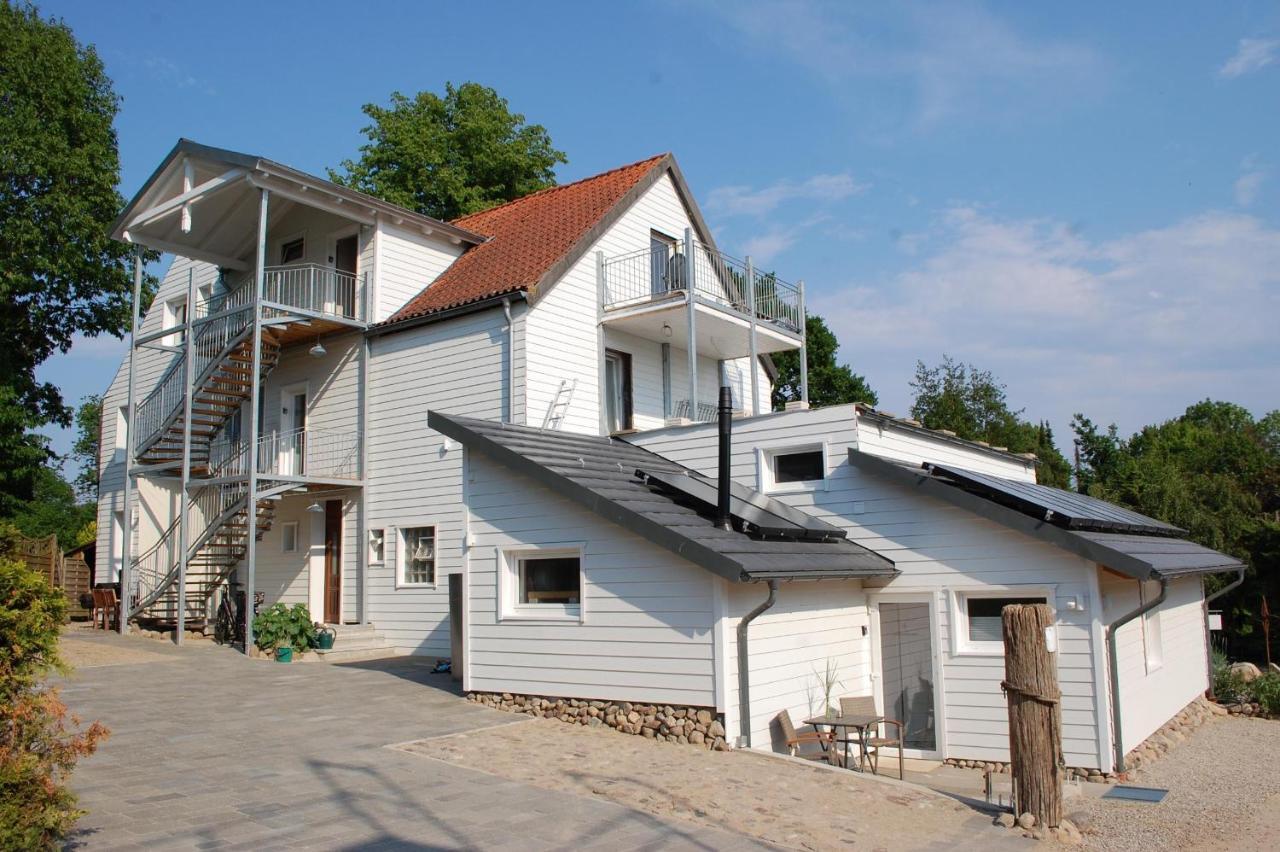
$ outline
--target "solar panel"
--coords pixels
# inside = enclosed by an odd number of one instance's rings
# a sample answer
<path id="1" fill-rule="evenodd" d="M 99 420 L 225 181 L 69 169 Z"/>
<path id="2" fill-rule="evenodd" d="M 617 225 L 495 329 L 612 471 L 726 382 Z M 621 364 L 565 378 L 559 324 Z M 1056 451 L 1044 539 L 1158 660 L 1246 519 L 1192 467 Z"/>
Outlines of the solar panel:
<path id="1" fill-rule="evenodd" d="M 1047 486 L 1013 480 L 935 464 L 925 464 L 931 472 L 982 496 L 1066 529 L 1106 532 L 1131 532 L 1149 535 L 1180 535 L 1187 532 L 1180 528 L 1096 498 Z"/>
<path id="2" fill-rule="evenodd" d="M 730 496 L 730 515 L 739 522 L 744 531 L 766 536 L 819 541 L 846 538 L 846 531 L 736 483 L 731 483 Z M 637 469 L 636 476 L 668 493 L 680 495 L 697 504 L 705 512 L 715 513 L 718 506 L 718 487 L 711 479 L 691 472 L 648 472 Z"/>

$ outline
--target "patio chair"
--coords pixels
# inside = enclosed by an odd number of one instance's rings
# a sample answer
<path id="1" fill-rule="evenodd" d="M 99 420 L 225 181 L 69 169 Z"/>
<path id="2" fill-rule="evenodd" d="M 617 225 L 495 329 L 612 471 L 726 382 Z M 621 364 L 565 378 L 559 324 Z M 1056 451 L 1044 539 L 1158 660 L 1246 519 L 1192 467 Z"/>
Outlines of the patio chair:
<path id="1" fill-rule="evenodd" d="M 101 620 L 102 629 L 106 630 L 111 629 L 113 625 L 118 627 L 118 601 L 114 589 L 110 588 L 96 588 L 92 590 L 94 607 L 92 614 L 93 623 L 96 628 Z"/>
<path id="2" fill-rule="evenodd" d="M 819 760 L 829 760 L 828 750 L 832 740 L 831 734 L 820 731 L 811 731 L 797 732 L 791 718 L 788 710 L 784 709 L 777 714 L 776 718 L 784 737 L 786 747 L 790 755 Z M 816 743 L 821 750 L 817 753 L 800 753 L 801 745 Z"/>
<path id="3" fill-rule="evenodd" d="M 902 750 L 903 723 L 897 720 L 884 718 L 879 721 L 869 733 L 865 743 L 867 754 L 871 762 L 873 774 L 878 774 L 879 749 L 891 747 L 897 749 L 899 768 L 899 779 L 904 778 L 904 756 Z M 841 697 L 840 702 L 842 715 L 860 715 L 873 716 L 877 715 L 873 696 L 859 696 L 857 697 Z M 841 740 L 837 742 L 846 747 L 851 744 L 857 744 L 856 740 Z M 888 736 L 886 730 L 892 726 L 895 732 L 894 736 Z"/>

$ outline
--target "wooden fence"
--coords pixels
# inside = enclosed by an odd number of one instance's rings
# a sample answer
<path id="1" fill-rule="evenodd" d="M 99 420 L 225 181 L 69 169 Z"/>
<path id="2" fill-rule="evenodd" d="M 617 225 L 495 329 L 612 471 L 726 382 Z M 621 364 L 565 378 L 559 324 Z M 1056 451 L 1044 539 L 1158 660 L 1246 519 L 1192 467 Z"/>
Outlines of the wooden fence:
<path id="1" fill-rule="evenodd" d="M 88 618 L 91 612 L 82 606 L 80 600 L 81 595 L 90 591 L 90 567 L 80 555 L 70 558 L 64 557 L 54 534 L 46 538 L 38 539 L 17 537 L 17 556 L 31 568 L 43 574 L 51 585 L 62 589 L 67 597 L 69 618 Z"/>

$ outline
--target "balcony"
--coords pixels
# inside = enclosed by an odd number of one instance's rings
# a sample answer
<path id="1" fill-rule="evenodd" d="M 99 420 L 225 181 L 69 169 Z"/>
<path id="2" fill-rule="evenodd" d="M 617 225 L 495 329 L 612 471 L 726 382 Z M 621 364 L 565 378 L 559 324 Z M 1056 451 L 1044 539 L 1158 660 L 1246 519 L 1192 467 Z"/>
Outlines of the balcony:
<path id="1" fill-rule="evenodd" d="M 360 478 L 361 433 L 326 429 L 304 428 L 273 433 L 262 437 L 258 441 L 257 474 L 266 480 L 329 483 L 359 482 Z M 208 472 L 213 479 L 234 479 L 246 477 L 249 472 L 247 441 L 217 442 L 210 447 Z"/>
<path id="2" fill-rule="evenodd" d="M 698 241 L 687 239 L 671 246 L 653 247 L 603 260 L 601 268 L 604 323 L 611 328 L 648 339 L 671 344 L 687 350 L 690 346 L 688 309 L 692 302 L 694 344 L 698 353 L 725 359 L 746 357 L 752 353 L 751 334 L 756 336 L 754 351 L 760 354 L 797 349 L 802 345 L 803 313 L 803 288 L 781 280 L 774 273 L 755 270 L 749 262 L 734 258 Z"/>

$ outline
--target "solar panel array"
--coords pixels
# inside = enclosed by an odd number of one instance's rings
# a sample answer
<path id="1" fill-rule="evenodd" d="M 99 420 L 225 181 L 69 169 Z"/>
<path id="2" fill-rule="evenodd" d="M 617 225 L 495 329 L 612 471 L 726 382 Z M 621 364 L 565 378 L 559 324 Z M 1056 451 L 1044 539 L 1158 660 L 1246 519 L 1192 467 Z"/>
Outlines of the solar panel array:
<path id="1" fill-rule="evenodd" d="M 817 519 L 778 501 L 740 486 L 730 485 L 730 514 L 745 532 L 788 539 L 825 541 L 846 537 L 846 531 Z M 636 476 L 653 486 L 682 497 L 698 506 L 705 512 L 716 512 L 718 504 L 718 487 L 712 480 L 692 472 L 671 472 L 636 470 Z"/>
<path id="2" fill-rule="evenodd" d="M 979 495 L 1069 530 L 1088 530 L 1104 532 L 1127 532 L 1148 535 L 1170 536 L 1186 534 L 1186 530 L 1090 496 L 1038 484 L 1022 482 L 961 469 L 932 464 L 927 466 L 932 473 Z"/>

